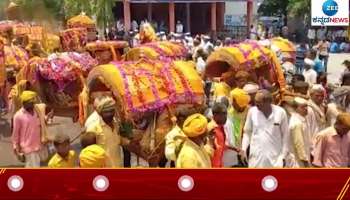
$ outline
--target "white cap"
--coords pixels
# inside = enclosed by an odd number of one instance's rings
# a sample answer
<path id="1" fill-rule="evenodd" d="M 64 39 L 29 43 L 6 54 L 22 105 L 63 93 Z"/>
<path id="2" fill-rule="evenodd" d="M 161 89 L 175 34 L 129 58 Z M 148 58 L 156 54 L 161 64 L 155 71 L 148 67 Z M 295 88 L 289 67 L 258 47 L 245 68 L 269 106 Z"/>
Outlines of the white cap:
<path id="1" fill-rule="evenodd" d="M 308 58 L 305 58 L 304 61 L 305 64 L 313 67 L 314 65 L 315 67 L 315 62 L 312 60 Z"/>
<path id="2" fill-rule="evenodd" d="M 257 92 L 259 89 L 259 85 L 258 85 L 254 83 L 246 83 L 248 84 L 244 85 L 243 90 L 249 94 L 253 94 Z"/>

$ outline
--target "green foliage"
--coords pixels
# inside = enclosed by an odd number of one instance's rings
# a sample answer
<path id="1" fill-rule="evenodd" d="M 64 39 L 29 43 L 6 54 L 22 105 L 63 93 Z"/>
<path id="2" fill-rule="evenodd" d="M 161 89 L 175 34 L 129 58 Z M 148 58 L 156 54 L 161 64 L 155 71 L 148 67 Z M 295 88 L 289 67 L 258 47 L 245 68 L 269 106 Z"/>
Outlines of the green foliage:
<path id="1" fill-rule="evenodd" d="M 289 0 L 288 8 L 287 8 L 291 16 L 308 16 L 310 15 L 311 7 L 311 0 Z"/>
<path id="2" fill-rule="evenodd" d="M 104 28 L 114 21 L 113 7 L 116 5 L 116 0 L 10 0 L 17 4 L 21 7 L 22 15 L 24 19 L 29 21 L 36 20 L 42 20 L 54 18 L 56 20 L 66 20 L 74 16 L 78 15 L 82 12 L 91 17 L 95 16 L 99 27 Z M 5 7 L 9 4 L 9 0 L 0 0 L 0 7 Z"/>
<path id="3" fill-rule="evenodd" d="M 87 14 L 85 15 L 92 16 L 94 13 L 94 7 L 95 1 L 93 0 L 64 0 L 64 5 L 63 3 L 65 18 L 68 19 L 81 13 L 81 12 L 85 12 Z"/>
<path id="4" fill-rule="evenodd" d="M 260 14 L 264 16 L 279 16 L 283 14 L 286 15 L 287 11 L 287 7 L 289 2 L 288 0 L 264 0 L 264 1 L 260 6 L 258 11 L 259 13 Z"/>

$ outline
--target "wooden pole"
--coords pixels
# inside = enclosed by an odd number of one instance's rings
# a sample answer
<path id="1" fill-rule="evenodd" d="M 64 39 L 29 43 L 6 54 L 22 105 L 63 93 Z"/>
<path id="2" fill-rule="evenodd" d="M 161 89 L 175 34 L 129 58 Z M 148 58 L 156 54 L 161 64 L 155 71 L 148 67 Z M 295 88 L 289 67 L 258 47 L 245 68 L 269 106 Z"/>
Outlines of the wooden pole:
<path id="1" fill-rule="evenodd" d="M 216 11 L 217 5 L 214 1 L 214 3 L 211 3 L 211 29 L 212 33 L 215 37 L 216 34 L 217 28 L 216 18 L 217 20 L 217 13 Z"/>
<path id="2" fill-rule="evenodd" d="M 253 13 L 253 1 L 251 0 L 247 0 L 247 35 L 249 38 L 250 31 L 250 27 L 252 23 Z"/>
<path id="3" fill-rule="evenodd" d="M 191 4 L 190 3 L 186 3 L 186 28 L 187 30 L 185 31 L 190 33 L 191 31 L 191 15 L 190 8 Z"/>
<path id="4" fill-rule="evenodd" d="M 152 20 L 152 3 L 147 3 L 147 9 L 148 21 L 151 22 Z"/>
<path id="5" fill-rule="evenodd" d="M 169 32 L 175 32 L 175 4 L 174 2 L 170 2 L 169 5 Z"/>
<path id="6" fill-rule="evenodd" d="M 129 0 L 124 0 L 123 4 L 124 10 L 124 24 L 125 30 L 126 32 L 130 31 L 131 25 L 131 19 L 130 4 Z"/>

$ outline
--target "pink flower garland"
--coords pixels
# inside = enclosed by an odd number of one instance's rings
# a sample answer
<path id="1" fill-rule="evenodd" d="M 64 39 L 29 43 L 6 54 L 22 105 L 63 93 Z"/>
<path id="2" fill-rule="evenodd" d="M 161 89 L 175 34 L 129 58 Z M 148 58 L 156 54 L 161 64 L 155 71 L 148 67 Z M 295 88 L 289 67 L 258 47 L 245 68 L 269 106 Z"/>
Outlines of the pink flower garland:
<path id="1" fill-rule="evenodd" d="M 129 87 L 128 80 L 126 73 L 123 68 L 122 64 L 125 64 L 125 67 L 127 67 L 128 63 L 114 62 L 112 62 L 118 70 L 123 79 L 123 82 L 125 90 L 125 99 L 128 106 L 132 113 L 138 112 L 137 111 L 133 106 L 132 98 Z"/>

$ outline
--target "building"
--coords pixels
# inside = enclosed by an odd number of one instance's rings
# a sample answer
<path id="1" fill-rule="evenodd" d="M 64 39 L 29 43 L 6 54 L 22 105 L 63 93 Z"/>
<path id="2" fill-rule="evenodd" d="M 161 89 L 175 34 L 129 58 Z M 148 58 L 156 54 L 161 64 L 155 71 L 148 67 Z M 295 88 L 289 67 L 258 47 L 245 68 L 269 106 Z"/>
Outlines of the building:
<path id="1" fill-rule="evenodd" d="M 215 34 L 224 28 L 225 13 L 233 9 L 236 10 L 241 8 L 235 8 L 235 3 L 246 4 L 244 12 L 247 14 L 246 26 L 249 27 L 252 20 L 253 10 L 253 0 L 124 0 L 118 3 L 115 9 L 116 17 L 118 19 L 123 19 L 126 31 L 130 31 L 132 20 L 136 20 L 139 24 L 141 20 L 147 19 L 149 21 L 154 21 L 160 24 L 164 24 L 168 32 L 175 32 L 176 22 L 179 21 L 184 25 L 184 31 L 194 34 L 199 33 L 208 33 Z"/>

